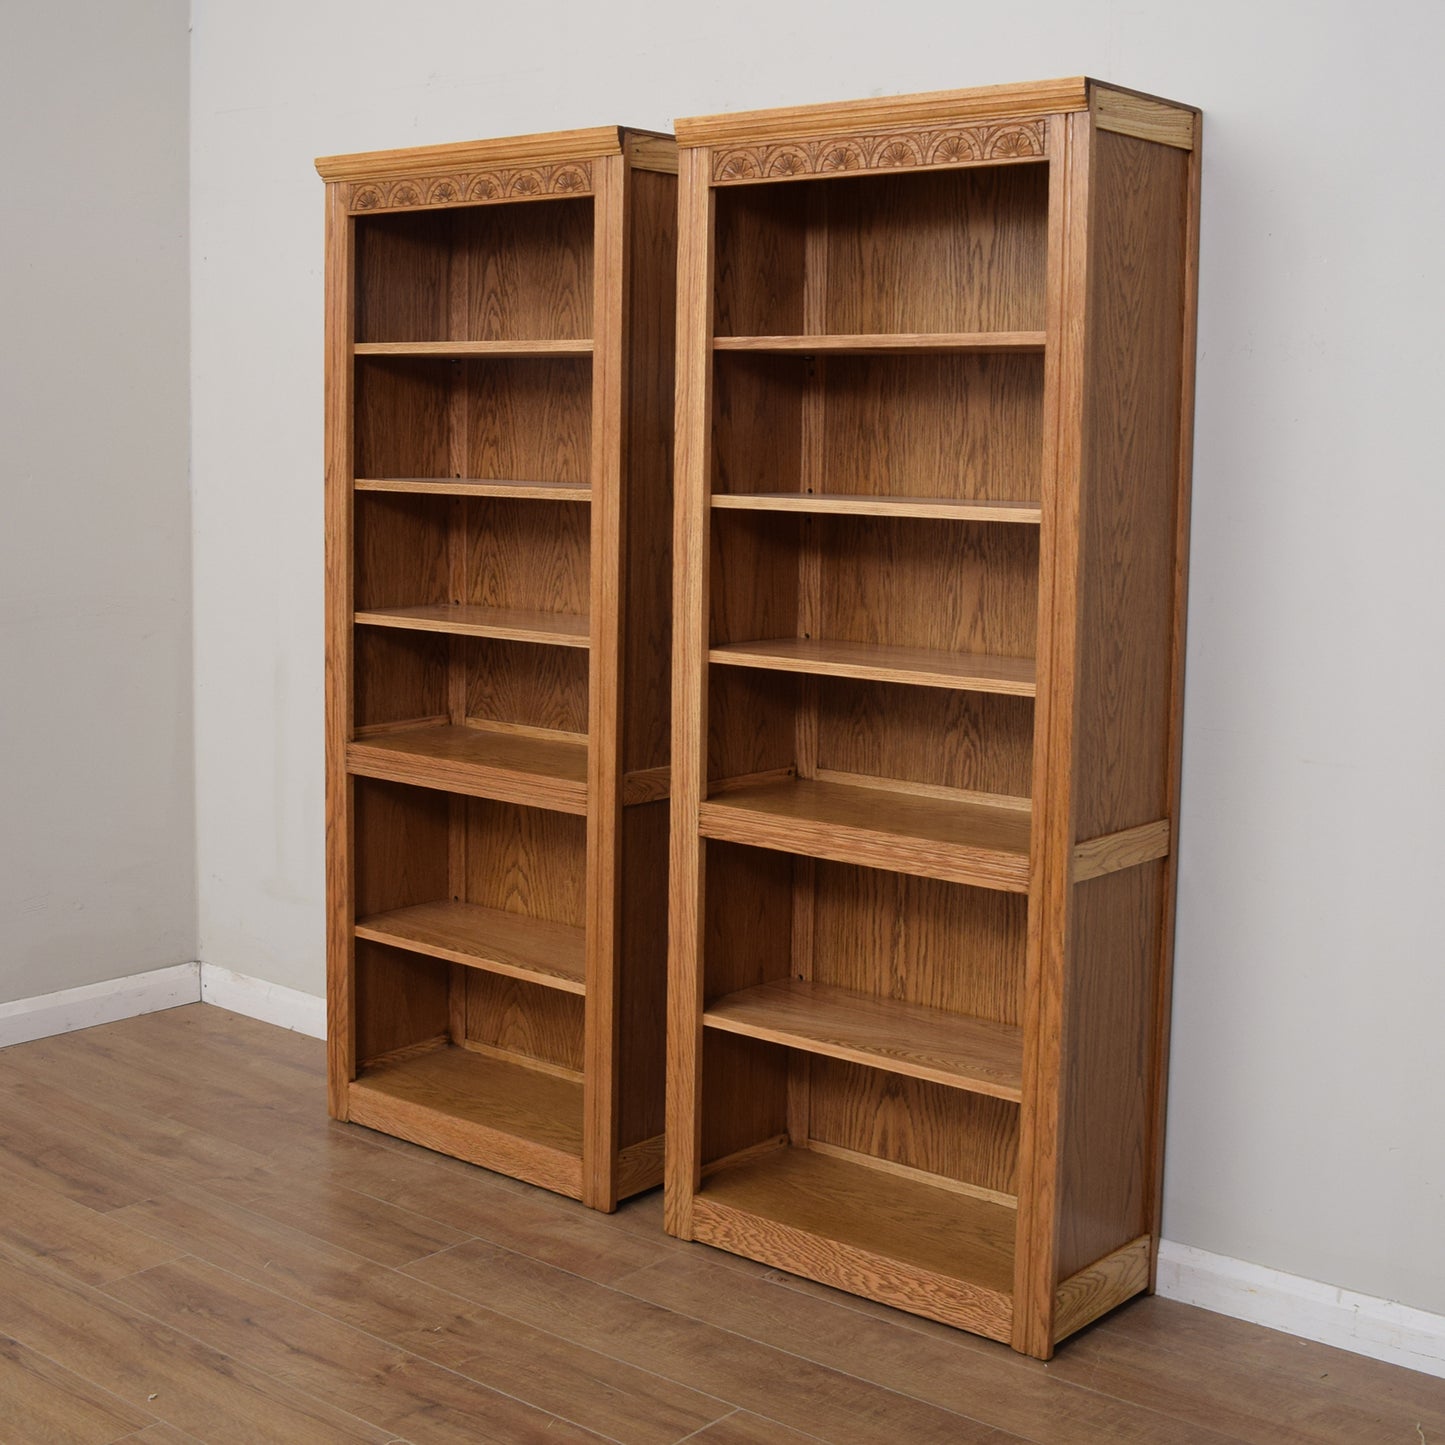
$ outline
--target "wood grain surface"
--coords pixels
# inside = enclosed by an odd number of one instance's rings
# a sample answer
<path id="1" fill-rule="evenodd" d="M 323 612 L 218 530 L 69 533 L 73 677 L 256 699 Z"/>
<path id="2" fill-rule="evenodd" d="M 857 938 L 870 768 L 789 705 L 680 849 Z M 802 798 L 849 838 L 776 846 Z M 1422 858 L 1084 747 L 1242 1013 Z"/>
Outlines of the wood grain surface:
<path id="1" fill-rule="evenodd" d="M 1087 294 L 1090 221 L 1089 186 L 1092 130 L 1086 119 L 1076 114 L 1050 126 L 1049 275 L 1046 326 L 1050 337 L 1043 374 L 1043 521 L 1040 532 L 1039 686 L 1035 701 L 1033 862 L 1024 997 L 1024 1097 L 1020 1112 L 1018 1247 L 1016 1253 L 1014 1348 L 1046 1359 L 1053 1348 L 1052 1319 L 1055 1302 L 1058 1190 L 1059 1092 L 1070 895 L 1066 861 L 1075 841 L 1072 766 L 1077 673 L 1076 644 L 1080 550 L 1078 515 L 1080 420 L 1087 353 L 1082 297 Z"/>
<path id="2" fill-rule="evenodd" d="M 447 635 L 426 630 L 360 627 L 353 631 L 353 734 L 428 721 L 449 720 L 449 681 L 450 649 Z"/>
<path id="3" fill-rule="evenodd" d="M 708 1176 L 697 1202 L 701 1238 L 729 1247 L 746 1243 L 748 1254 L 833 1285 L 866 1275 L 870 1294 L 911 1295 L 918 1290 L 934 1296 L 929 1304 L 970 1322 L 966 1326 L 997 1337 L 1009 1329 L 1008 1291 L 1011 1283 L 1014 1216 L 1010 1210 L 812 1151 L 786 1148 Z"/>
<path id="4" fill-rule="evenodd" d="M 672 1171 L 667 1226 L 776 1263 L 779 1236 L 704 1202 L 729 1157 L 757 1171 L 815 1141 L 836 1160 L 948 1194 L 935 1180 L 1019 1204 L 1005 1311 L 975 1322 L 1040 1358 L 1135 1282 L 1140 1261 L 1117 1253 L 1144 1238 L 1146 1284 L 1156 1223 L 1172 792 L 1176 789 L 1181 466 L 1196 111 L 1081 79 L 1054 86 L 873 101 L 688 121 L 683 148 L 684 213 L 698 262 L 683 285 L 699 291 L 681 353 L 697 377 L 679 414 L 679 455 L 693 466 L 677 532 L 706 573 L 677 592 L 691 632 L 677 651 L 678 707 L 693 710 L 675 751 L 697 746 L 699 772 L 684 809 L 707 843 L 673 840 L 694 859 L 674 887 L 673 921 L 687 920 L 673 1024 L 688 1037 L 681 1125 L 705 1142 Z M 941 1007 L 1016 1033 L 1018 1068 L 1002 1098 L 961 1088 L 937 1064 L 950 1023 L 902 1014 Z M 823 1240 L 790 1223 L 786 1245 L 815 1277 L 932 1313 L 926 1284 L 820 1274 Z"/>
<path id="5" fill-rule="evenodd" d="M 1081 76 L 1043 81 L 986 86 L 740 112 L 678 118 L 675 125 L 679 146 L 689 148 L 785 137 L 827 135 L 865 126 L 890 126 L 1040 115 L 1084 109 L 1092 82 Z"/>
<path id="6" fill-rule="evenodd" d="M 671 728 L 672 803 L 669 836 L 669 873 L 665 1180 L 666 1228 L 684 1239 L 691 1237 L 692 1201 L 703 1163 L 704 1117 L 700 1104 L 704 1067 L 701 1015 L 703 996 L 704 858 L 697 827 L 697 809 L 706 791 L 708 715 L 706 653 L 709 636 L 707 505 L 712 466 L 713 369 L 711 363 L 713 267 L 712 198 L 703 155 L 679 155 L 677 340 Z"/>
<path id="7" fill-rule="evenodd" d="M 456 359 L 475 357 L 507 358 L 549 356 L 566 357 L 583 357 L 592 355 L 593 343 L 591 339 L 567 338 L 561 339 L 421 341 L 375 342 L 356 342 L 354 350 L 358 357 L 376 356 L 421 357 Z"/>
<path id="8" fill-rule="evenodd" d="M 879 1069 L 1014 1101 L 1020 1097 L 1021 1040 L 1017 1027 L 970 1018 L 891 999 L 884 999 L 822 983 L 784 979 L 753 986 L 715 1000 L 703 1014 L 704 1026 L 753 1037 Z"/>
<path id="9" fill-rule="evenodd" d="M 1167 856 L 1170 851 L 1170 824 L 1167 818 L 1078 843 L 1073 850 L 1072 881 L 1077 883 Z"/>
<path id="10" fill-rule="evenodd" d="M 601 340 L 593 363 L 593 503 L 588 520 L 589 589 L 592 636 L 588 682 L 588 755 L 587 863 L 585 887 L 587 1000 L 580 1043 L 585 1054 L 583 1176 L 583 1199 L 595 1208 L 611 1210 L 616 1204 L 616 1161 L 619 1108 L 618 1072 L 620 971 L 618 967 L 622 876 L 619 866 L 621 811 L 621 696 L 624 635 L 624 542 L 629 503 L 624 479 L 628 470 L 626 334 L 628 289 L 627 249 L 630 238 L 631 172 L 621 157 L 602 160 L 594 166 L 594 308 Z"/>
<path id="11" fill-rule="evenodd" d="M 814 523 L 822 556 L 818 628 L 823 638 L 1031 659 L 1037 631 L 1038 537 L 1032 528 L 966 524 L 945 527 L 929 521 L 824 516 Z M 946 591 L 928 585 L 936 578 L 949 578 Z"/>
<path id="12" fill-rule="evenodd" d="M 1179 409 L 1188 155 L 1179 150 L 1108 132 L 1096 137 L 1096 221 L 1102 236 L 1092 254 L 1091 294 L 1097 322 L 1084 410 L 1080 525 L 1087 561 L 1081 572 L 1079 634 L 1078 838 L 1086 838 L 1148 823 L 1167 815 L 1180 413 Z"/>
<path id="13" fill-rule="evenodd" d="M 357 221 L 357 343 L 362 344 L 461 342 L 530 342 L 587 338 L 592 335 L 592 200 L 585 198 L 546 206 L 479 207 L 365 217 Z"/>
<path id="14" fill-rule="evenodd" d="M 1040 522 L 1041 513 L 1037 505 L 1023 502 L 991 502 L 927 496 L 899 497 L 814 493 L 759 492 L 755 493 L 715 493 L 710 500 L 713 507 L 761 511 L 971 521 L 1005 521 L 1027 524 Z"/>
<path id="15" fill-rule="evenodd" d="M 809 1141 L 831 1145 L 866 1164 L 891 1165 L 976 1188 L 984 1194 L 1017 1195 L 1018 1106 L 1011 1101 L 832 1058 L 816 1056 L 811 1060 L 809 1098 Z"/>
<path id="16" fill-rule="evenodd" d="M 584 649 L 550 643 L 526 644 L 507 639 L 472 639 L 452 654 L 453 675 L 464 696 L 458 698 L 467 724 L 498 729 L 533 729 L 543 734 L 569 735 L 574 742 L 584 741 L 587 729 L 588 685 L 588 656 Z M 575 619 L 552 615 L 549 626 L 565 623 L 569 633 Z"/>
<path id="17" fill-rule="evenodd" d="M 355 943 L 355 972 L 354 995 L 357 1016 L 355 1046 L 358 1068 L 404 1049 L 432 1045 L 447 1033 L 450 992 L 450 971 L 445 963 L 363 939 Z"/>
<path id="18" fill-rule="evenodd" d="M 497 477 L 588 486 L 591 439 L 591 361 L 530 356 L 524 359 L 442 360 L 413 357 L 369 358 L 356 362 L 356 471 L 362 478 L 412 477 L 441 480 Z"/>
<path id="19" fill-rule="evenodd" d="M 662 1183 L 663 1146 L 660 1141 L 665 1129 L 665 1085 L 667 993 L 667 872 L 669 837 L 669 803 L 663 799 L 626 806 L 620 824 L 619 863 L 624 879 L 620 910 L 618 1012 L 620 1036 L 628 1042 L 618 1065 L 618 1100 L 619 1196 Z M 623 1160 L 630 1150 L 642 1150 L 627 1167 L 634 1172 L 625 1189 Z"/>
<path id="20" fill-rule="evenodd" d="M 1026 899 L 1020 895 L 960 886 L 896 872 L 821 862 L 810 865 L 812 905 L 811 978 L 836 986 L 1011 1025 L 1021 1020 L 1027 924 Z"/>
<path id="21" fill-rule="evenodd" d="M 1147 1164 L 1146 1199 L 1151 1237 L 1158 1239 L 1162 1220 L 1167 1080 L 1171 1029 L 1175 918 L 1179 853 L 1176 841 L 1180 812 L 1189 561 L 1198 315 L 1198 283 L 1202 165 L 1201 146 L 1202 116 L 1194 115 L 1194 146 L 1188 165 L 1186 186 L 1178 457 L 1176 487 L 1170 714 L 1166 795 L 1171 819 L 1171 850 L 1166 863 L 1158 949 L 1159 969 L 1151 1078 L 1153 1101 L 1151 1136 L 1146 1151 Z M 1154 1289 L 1158 1247 L 1151 1251 L 1149 1289 Z"/>
<path id="22" fill-rule="evenodd" d="M 461 895 L 467 902 L 580 927 L 584 920 L 585 835 L 583 822 L 576 816 L 530 806 L 515 806 L 487 799 L 475 798 L 465 800 L 465 851 Z"/>
<path id="23" fill-rule="evenodd" d="M 1013 810 L 957 803 L 836 783 L 794 779 L 732 791 L 703 804 L 698 813 L 703 835 L 763 847 L 775 847 L 819 857 L 1012 891 L 1028 890 L 1028 819 Z"/>
<path id="24" fill-rule="evenodd" d="M 353 991 L 351 779 L 344 755 L 354 722 L 352 619 L 355 606 L 352 478 L 355 473 L 357 379 L 352 364 L 355 305 L 355 236 L 340 185 L 326 187 L 325 317 L 326 337 L 324 395 L 325 454 L 323 488 L 324 518 L 324 715 L 326 856 L 325 860 L 328 1071 L 327 1109 L 334 1118 L 346 1117 L 348 1083 L 355 1072 L 355 1021 Z"/>
<path id="25" fill-rule="evenodd" d="M 541 919 L 455 900 L 443 899 L 358 918 L 355 936 L 453 962 L 523 979 L 540 985 L 578 994 L 585 993 L 583 962 L 584 941 L 582 929 Z"/>
<path id="26" fill-rule="evenodd" d="M 989 1342 L 725 1253 L 682 1245 L 662 1233 L 659 1196 L 644 1196 L 605 1219 L 555 1196 L 324 1117 L 324 1046 L 321 1042 L 199 1004 L 15 1047 L 0 1054 L 6 1165 L 0 1177 L 0 1331 L 7 1433 L 24 1443 L 127 1438 L 151 1444 L 314 1440 L 618 1439 L 668 1445 L 690 1436 L 728 1445 L 824 1438 L 857 1445 L 892 1445 L 900 1434 L 939 1445 L 986 1439 L 993 1445 L 1228 1445 L 1344 1445 L 1445 1434 L 1445 1382 L 1162 1299 L 1138 1299 L 1064 1344 L 1047 1370 Z M 76 1137 L 97 1138 L 89 1177 L 145 1175 L 144 1193 L 111 1210 L 72 1199 L 39 1162 L 50 1154 L 47 1118 L 59 1107 Z M 253 1169 L 224 1178 L 196 1147 L 207 1136 Z"/>
<path id="27" fill-rule="evenodd" d="M 954 353 L 1042 352 L 1045 334 L 1041 331 L 1015 331 L 910 333 L 879 333 L 739 336 L 715 337 L 712 345 L 719 352 L 742 352 L 832 354 L 870 356 L 897 352 L 920 353 Z M 399 348 L 393 354 L 407 354 L 407 350 Z M 358 346 L 358 353 L 372 350 Z"/>
<path id="28" fill-rule="evenodd" d="M 1021 166 L 840 178 L 817 190 L 825 204 L 827 270 L 821 330 L 827 334 L 969 333 L 1016 333 L 1043 330 L 1047 172 L 1044 166 Z"/>
<path id="29" fill-rule="evenodd" d="M 535 165 L 547 162 L 621 154 L 629 135 L 651 135 L 616 126 L 594 127 L 434 145 L 334 155 L 316 158 L 315 166 L 323 178 L 330 180 L 370 180 L 392 175 L 445 174 L 454 170 L 499 165 Z"/>
<path id="30" fill-rule="evenodd" d="M 1022 696 L 1033 696 L 1035 671 L 1032 659 L 1003 657 L 829 639 L 773 638 L 731 643 L 710 649 L 707 660 L 714 663 L 812 674 Z"/>
<path id="31" fill-rule="evenodd" d="M 1145 1168 L 1141 1142 L 1148 1137 L 1158 941 L 1162 903 L 1163 863 L 1154 862 L 1091 880 L 1075 887 L 1075 973 L 1065 1020 L 1068 1055 L 1061 1087 L 1061 1139 L 1060 1186 L 1075 1205 L 1060 1217 L 1058 1269 L 1062 1280 L 1146 1232 Z"/>
<path id="32" fill-rule="evenodd" d="M 445 1046 L 386 1063 L 373 1064 L 353 1085 L 353 1091 L 383 1096 L 398 1103 L 425 1106 L 427 1110 L 451 1120 L 518 1136 L 563 1153 L 581 1156 L 581 1086 L 514 1061 L 507 1061 L 454 1046 Z"/>
<path id="33" fill-rule="evenodd" d="M 408 606 L 360 611 L 355 614 L 356 625 L 443 632 L 452 635 L 486 637 L 570 647 L 586 648 L 589 644 L 588 618 L 584 615 L 548 612 L 536 609 L 510 608 L 468 603 Z"/>
<path id="34" fill-rule="evenodd" d="M 463 978 L 465 1015 L 461 1030 L 452 1029 L 452 1038 L 467 1048 L 534 1066 L 581 1083 L 584 1076 L 584 999 L 575 992 L 551 989 L 516 974 L 502 974 L 492 970 L 471 970 Z"/>
<path id="35" fill-rule="evenodd" d="M 501 498 L 518 498 L 567 502 L 591 502 L 591 488 L 586 483 L 502 480 L 486 478 L 439 479 L 420 477 L 394 477 L 390 478 L 357 478 L 355 484 L 357 491 L 365 491 Z"/>
<path id="36" fill-rule="evenodd" d="M 1091 91 L 1091 104 L 1097 128 L 1187 150 L 1194 149 L 1197 141 L 1197 112 L 1124 91 L 1096 85 Z"/>
<path id="37" fill-rule="evenodd" d="M 1149 1236 L 1142 1236 L 1062 1281 L 1058 1288 L 1054 1324 L 1056 1339 L 1063 1340 L 1110 1310 L 1147 1288 L 1153 1244 Z"/>
<path id="38" fill-rule="evenodd" d="M 1041 492 L 1043 365 L 1032 353 L 946 353 L 829 357 L 824 388 L 823 490 L 859 495 L 950 497 L 978 501 L 1034 501 Z M 768 487 L 765 475 L 744 489 Z"/>
<path id="39" fill-rule="evenodd" d="M 347 746 L 347 764 L 352 773 L 577 814 L 586 812 L 586 747 L 582 744 L 521 736 L 506 732 L 450 725 L 421 727 L 372 736 Z"/>

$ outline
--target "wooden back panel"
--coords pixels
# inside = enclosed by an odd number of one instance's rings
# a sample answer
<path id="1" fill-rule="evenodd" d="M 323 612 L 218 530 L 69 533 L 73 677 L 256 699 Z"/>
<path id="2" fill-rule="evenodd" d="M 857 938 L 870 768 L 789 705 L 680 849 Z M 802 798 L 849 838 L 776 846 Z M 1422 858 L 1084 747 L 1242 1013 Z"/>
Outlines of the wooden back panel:
<path id="1" fill-rule="evenodd" d="M 748 335 L 943 332 L 1030 330 L 1043 325 L 1047 178 L 1041 165 L 994 169 L 918 171 L 725 189 L 717 195 L 715 325 L 718 336 Z M 810 314 L 808 293 L 814 289 L 822 305 Z"/>
<path id="2" fill-rule="evenodd" d="M 1037 355 L 834 356 L 826 358 L 723 352 L 714 367 L 713 490 L 722 493 L 822 491 L 863 496 L 916 496 L 1019 501 L 1038 500 L 1042 445 L 1043 368 Z M 807 478 L 803 470 L 805 402 L 815 408 L 816 462 Z"/>
<path id="3" fill-rule="evenodd" d="M 520 206 L 484 206 L 368 216 L 357 222 L 357 340 L 363 342 L 455 340 L 581 339 L 592 335 L 592 198 L 579 196 Z"/>

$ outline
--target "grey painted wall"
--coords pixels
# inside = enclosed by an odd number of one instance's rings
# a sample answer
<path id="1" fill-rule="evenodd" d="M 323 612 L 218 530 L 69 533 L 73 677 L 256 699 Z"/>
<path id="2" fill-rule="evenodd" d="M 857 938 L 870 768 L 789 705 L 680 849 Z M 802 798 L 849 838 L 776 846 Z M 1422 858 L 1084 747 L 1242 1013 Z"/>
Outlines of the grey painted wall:
<path id="1" fill-rule="evenodd" d="M 196 958 L 196 922 L 188 445 L 188 8 L 184 0 L 57 0 L 5 7 L 0 57 L 0 171 L 5 178 L 0 227 L 0 1003 Z"/>

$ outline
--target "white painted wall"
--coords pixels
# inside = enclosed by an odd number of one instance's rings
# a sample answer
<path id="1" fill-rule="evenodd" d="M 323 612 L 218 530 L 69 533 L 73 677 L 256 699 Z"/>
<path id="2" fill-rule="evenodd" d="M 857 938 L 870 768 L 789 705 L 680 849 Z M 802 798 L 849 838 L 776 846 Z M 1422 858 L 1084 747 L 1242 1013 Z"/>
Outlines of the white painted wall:
<path id="1" fill-rule="evenodd" d="M 197 738 L 203 959 L 307 991 L 323 988 L 321 562 L 322 205 L 313 155 L 619 121 L 664 128 L 674 115 L 1086 73 L 1197 103 L 1207 110 L 1195 516 L 1175 1040 L 1165 1231 L 1175 1242 L 1445 1312 L 1445 950 L 1438 899 L 1445 876 L 1445 618 L 1438 556 L 1445 518 L 1440 471 L 1442 182 L 1434 101 L 1445 9 L 1427 0 L 1381 8 L 1330 0 L 1190 6 L 1158 0 L 1041 0 L 1030 8 L 915 0 L 708 5 L 349 0 L 196 0 L 192 123 Z"/>
<path id="2" fill-rule="evenodd" d="M 54 0 L 5 6 L 0 49 L 0 467 L 0 1003 L 196 958 L 188 480 L 187 188 L 188 24 L 186 0 Z"/>

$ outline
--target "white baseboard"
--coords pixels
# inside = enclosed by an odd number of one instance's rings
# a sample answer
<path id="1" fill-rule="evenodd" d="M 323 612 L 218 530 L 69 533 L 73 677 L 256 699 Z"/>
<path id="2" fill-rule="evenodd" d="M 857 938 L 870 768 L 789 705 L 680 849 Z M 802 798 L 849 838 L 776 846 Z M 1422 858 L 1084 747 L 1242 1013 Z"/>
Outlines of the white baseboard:
<path id="1" fill-rule="evenodd" d="M 1429 1374 L 1445 1378 L 1445 1316 L 1165 1240 L 1160 1243 L 1157 1290 L 1161 1296 Z"/>
<path id="2" fill-rule="evenodd" d="M 197 1002 L 201 997 L 200 964 L 190 962 L 0 1005 L 0 1048 Z"/>
<path id="3" fill-rule="evenodd" d="M 322 1039 L 326 1033 L 325 999 L 210 964 L 191 962 L 0 1005 L 0 1048 L 203 1001 L 246 1016 Z"/>
<path id="4" fill-rule="evenodd" d="M 326 1037 L 326 1004 L 323 998 L 214 965 L 202 964 L 200 977 L 202 1001 L 242 1015 L 322 1039 Z"/>

